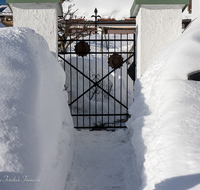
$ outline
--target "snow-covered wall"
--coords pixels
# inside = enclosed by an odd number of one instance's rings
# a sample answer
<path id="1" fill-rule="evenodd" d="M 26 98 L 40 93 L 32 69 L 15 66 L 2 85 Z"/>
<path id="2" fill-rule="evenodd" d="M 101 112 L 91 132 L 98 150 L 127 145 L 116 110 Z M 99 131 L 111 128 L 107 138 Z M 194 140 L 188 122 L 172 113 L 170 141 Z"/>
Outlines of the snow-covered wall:
<path id="1" fill-rule="evenodd" d="M 164 48 L 181 34 L 182 30 L 182 5 L 141 5 L 138 13 L 136 18 L 137 28 L 137 62 L 136 60 L 137 66 L 137 78 L 141 77 L 141 76 L 148 67 L 150 61 Z"/>
<path id="2" fill-rule="evenodd" d="M 133 131 L 132 143 L 137 157 L 138 169 L 141 175 L 142 185 L 141 190 L 200 190 L 200 130 L 199 126 L 200 122 L 200 82 L 187 80 L 189 73 L 200 70 L 200 16 L 189 27 L 182 35 L 165 49 L 151 62 L 149 67 L 140 79 L 136 81 L 134 95 L 134 102 L 129 109 L 131 117 L 127 123 L 128 127 Z"/>
<path id="3" fill-rule="evenodd" d="M 73 154 L 73 123 L 67 103 L 67 92 L 63 91 L 65 80 L 65 76 L 64 71 L 50 51 L 46 42 L 43 37 L 31 30 L 26 28 L 4 28 L 0 30 L 0 40 L 1 44 L 0 49 L 0 125 L 0 189 L 11 190 L 63 190 L 67 176 L 71 166 Z"/>
<path id="4" fill-rule="evenodd" d="M 57 27 L 58 25 L 57 20 L 58 16 L 57 5 L 56 3 L 15 3 L 11 4 L 11 5 L 13 12 L 13 23 L 14 27 L 27 27 L 34 30 L 45 38 L 49 46 L 50 52 L 51 50 L 56 57 L 57 57 L 58 53 L 58 38 Z"/>

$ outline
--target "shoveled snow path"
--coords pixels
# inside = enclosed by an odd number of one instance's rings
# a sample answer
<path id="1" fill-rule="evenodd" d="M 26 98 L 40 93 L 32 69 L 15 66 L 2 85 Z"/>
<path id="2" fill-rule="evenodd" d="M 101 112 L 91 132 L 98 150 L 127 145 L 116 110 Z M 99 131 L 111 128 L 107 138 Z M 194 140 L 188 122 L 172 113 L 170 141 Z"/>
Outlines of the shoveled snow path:
<path id="1" fill-rule="evenodd" d="M 101 131 L 75 131 L 75 147 L 74 160 L 71 173 L 67 181 L 65 190 L 139 190 L 139 183 L 138 176 L 136 170 L 136 163 L 129 135 L 127 130 L 119 130 L 115 132 Z"/>

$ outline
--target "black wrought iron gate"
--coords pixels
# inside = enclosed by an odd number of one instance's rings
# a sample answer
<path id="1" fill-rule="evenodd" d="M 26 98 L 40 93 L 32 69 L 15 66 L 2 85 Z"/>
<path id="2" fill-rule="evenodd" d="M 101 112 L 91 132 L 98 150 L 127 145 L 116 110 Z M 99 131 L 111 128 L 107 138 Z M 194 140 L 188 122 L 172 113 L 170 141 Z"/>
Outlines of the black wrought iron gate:
<path id="1" fill-rule="evenodd" d="M 128 108 L 133 100 L 133 83 L 135 79 L 135 34 L 107 34 L 98 28 L 97 12 L 96 9 L 94 26 L 96 31 L 78 39 L 74 39 L 74 36 L 70 35 L 66 42 L 71 42 L 66 51 L 67 52 L 59 52 L 59 59 L 63 62 L 63 67 L 66 73 L 66 89 L 68 92 L 69 97 L 68 102 L 74 122 L 75 128 L 82 129 L 82 128 L 99 130 L 103 129 L 126 128 L 125 122 L 128 118 Z"/>

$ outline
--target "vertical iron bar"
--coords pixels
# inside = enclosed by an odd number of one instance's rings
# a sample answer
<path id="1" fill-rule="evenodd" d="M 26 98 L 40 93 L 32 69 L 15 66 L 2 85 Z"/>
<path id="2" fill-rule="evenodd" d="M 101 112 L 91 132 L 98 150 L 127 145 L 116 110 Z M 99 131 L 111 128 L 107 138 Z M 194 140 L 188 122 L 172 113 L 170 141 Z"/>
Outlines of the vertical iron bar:
<path id="1" fill-rule="evenodd" d="M 76 74 L 77 78 L 76 76 L 77 80 L 77 85 L 76 85 L 77 87 L 76 91 L 77 89 L 77 98 L 78 96 L 78 85 L 79 81 L 78 78 L 79 80 L 78 75 L 78 71 L 76 71 Z M 76 67 L 78 70 L 78 55 L 76 55 Z M 76 109 L 77 115 L 78 115 L 78 101 L 80 100 L 77 100 L 77 111 Z M 79 127 L 78 124 L 78 117 L 79 116 L 76 116 L 77 118 L 76 117 L 77 121 L 77 127 Z M 77 40 L 76 43 L 77 45 Z"/>
<path id="2" fill-rule="evenodd" d="M 66 62 L 64 60 L 64 72 L 66 69 L 65 68 L 65 64 Z M 66 59 L 65 56 L 67 54 L 64 54 L 64 59 Z"/>
<path id="3" fill-rule="evenodd" d="M 73 101 L 72 100 L 72 68 L 70 65 L 70 101 Z M 71 42 L 70 44 L 70 64 L 71 62 Z M 72 114 L 72 106 L 70 106 L 71 112 Z M 71 39 L 71 32 L 70 34 L 70 41 Z M 72 102 L 70 102 L 70 103 L 71 103 Z"/>
<path id="4" fill-rule="evenodd" d="M 116 78 L 117 70 L 115 70 L 114 73 L 114 96 L 116 99 Z M 114 34 L 114 52 L 116 52 L 116 34 Z M 114 114 L 117 114 L 116 113 L 116 103 L 114 100 Z M 114 127 L 115 125 L 116 118 L 115 115 L 114 116 Z M 116 59 L 114 59 L 114 65 L 116 65 Z"/>
<path id="5" fill-rule="evenodd" d="M 91 89 L 89 92 L 89 99 L 88 97 L 89 103 L 89 115 L 91 114 L 91 109 L 90 111 L 91 106 L 90 99 L 91 95 L 90 97 L 91 93 Z M 90 70 L 91 72 L 90 63 L 90 52 L 89 54 L 89 78 L 91 78 L 91 73 Z M 91 116 L 89 116 L 89 124 L 89 128 L 91 125 Z M 91 48 L 90 44 L 91 46 L 90 41 L 91 34 L 90 32 L 89 39 L 89 45 Z M 89 81 L 89 89 L 91 86 L 91 81 Z"/>
<path id="6" fill-rule="evenodd" d="M 98 27 L 97 29 L 98 24 L 98 20 L 97 18 L 101 16 L 97 15 L 98 11 L 96 7 L 94 11 L 95 15 L 90 16 L 93 17 L 95 17 L 95 23 L 94 21 L 95 27 L 95 75 L 97 75 L 97 37 Z M 97 102 L 96 104 L 97 97 L 97 93 L 95 93 L 95 115 L 96 113 L 95 120 L 96 125 L 97 123 L 97 113 L 98 115 L 97 110 Z M 97 89 L 96 86 L 95 88 Z"/>
<path id="7" fill-rule="evenodd" d="M 122 73 L 122 69 L 124 65 L 122 65 L 122 67 L 120 69 L 120 76 L 121 74 L 120 83 L 120 102 L 122 102 L 122 88 L 123 90 L 122 85 L 122 77 L 123 79 Z M 120 40 L 121 53 L 122 51 L 122 34 L 120 34 L 120 38 L 121 42 Z M 122 113 L 122 107 L 120 104 L 120 114 L 123 114 Z M 121 115 L 120 116 L 120 128 L 121 126 Z"/>
<path id="8" fill-rule="evenodd" d="M 100 52 L 102 52 L 103 46 L 103 26 L 101 29 L 101 41 Z"/>
<path id="9" fill-rule="evenodd" d="M 135 53 L 136 49 L 136 42 L 135 38 L 136 36 L 134 32 L 134 41 L 133 39 L 134 45 L 134 83 L 136 79 L 136 51 Z"/>
<path id="10" fill-rule="evenodd" d="M 126 84 L 127 82 L 126 90 L 127 96 L 126 99 L 127 97 L 127 102 L 126 106 L 128 107 L 128 73 L 126 76 Z M 127 34 L 127 51 L 128 53 L 128 32 Z M 126 63 L 126 70 L 128 70 L 128 67 Z M 128 54 L 127 53 L 127 58 L 128 58 Z M 129 110 L 125 111 L 128 112 L 128 111 Z"/>
<path id="11" fill-rule="evenodd" d="M 82 58 L 82 67 L 83 71 L 81 71 L 85 74 L 84 70 L 85 72 L 84 67 L 84 55 Z M 84 107 L 85 109 L 84 104 L 84 96 L 86 95 L 83 95 L 82 99 L 83 97 L 83 115 L 85 114 L 84 111 L 85 110 Z M 86 77 L 82 76 L 83 78 L 83 94 L 85 90 L 84 89 L 84 78 Z M 84 119 L 85 119 L 84 116 L 83 117 L 83 127 L 85 127 L 84 122 L 85 124 Z M 84 35 L 82 39 L 83 41 L 84 39 Z"/>
<path id="12" fill-rule="evenodd" d="M 97 75 L 97 16 L 96 18 L 97 14 L 97 9 L 95 9 L 95 75 Z M 96 113 L 95 120 L 96 125 L 97 123 L 97 118 L 98 120 L 97 113 L 97 93 L 95 93 L 95 115 Z"/>
<path id="13" fill-rule="evenodd" d="M 94 13 L 95 11 L 95 36 L 97 33 L 97 12 L 98 12 L 96 7 Z"/>
<path id="14" fill-rule="evenodd" d="M 108 95 L 108 125 L 109 127 L 110 119 L 110 115 L 109 117 L 110 111 L 110 100 L 109 102 L 110 97 Z M 110 44 L 109 37 L 110 37 L 108 32 L 108 59 L 109 57 L 109 50 Z M 108 74 L 109 72 L 109 63 L 108 65 Z M 109 82 L 109 74 L 108 76 L 108 84 Z"/>
<path id="15" fill-rule="evenodd" d="M 101 33 L 102 37 L 101 46 L 102 44 L 101 48 L 102 56 L 102 79 L 103 77 L 103 67 L 104 69 L 103 64 L 103 57 L 104 59 L 103 55 L 104 51 L 103 44 L 103 27 L 101 32 L 102 34 Z M 104 92 L 102 90 L 102 125 L 104 123 L 103 112 L 104 99 L 103 94 L 104 96 Z M 103 83 L 105 81 L 102 81 L 102 88 L 104 86 Z M 109 86 L 109 83 L 108 84 Z"/>

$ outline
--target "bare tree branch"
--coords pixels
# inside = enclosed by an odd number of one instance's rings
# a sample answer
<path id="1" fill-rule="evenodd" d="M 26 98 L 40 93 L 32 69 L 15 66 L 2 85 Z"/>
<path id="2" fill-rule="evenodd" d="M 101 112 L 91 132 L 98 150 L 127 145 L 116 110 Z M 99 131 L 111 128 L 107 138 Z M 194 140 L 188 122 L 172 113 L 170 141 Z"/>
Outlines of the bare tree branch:
<path id="1" fill-rule="evenodd" d="M 76 18 L 75 14 L 78 10 L 72 11 L 72 9 L 75 5 L 74 4 L 70 4 L 68 7 L 67 11 L 63 16 L 58 19 L 58 33 L 59 47 L 62 52 L 66 52 L 68 46 L 76 40 L 77 40 L 82 37 L 85 37 L 91 34 L 94 30 L 94 28 L 89 27 L 87 24 L 87 23 L 84 18 Z M 69 38 L 71 38 L 70 40 L 69 42 Z"/>

